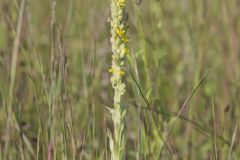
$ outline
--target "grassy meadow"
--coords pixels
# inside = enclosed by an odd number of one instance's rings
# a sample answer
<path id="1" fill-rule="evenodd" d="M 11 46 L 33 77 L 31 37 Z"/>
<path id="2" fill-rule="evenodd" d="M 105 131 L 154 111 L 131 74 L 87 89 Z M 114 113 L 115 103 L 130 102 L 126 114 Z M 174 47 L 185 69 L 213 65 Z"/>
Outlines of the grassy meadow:
<path id="1" fill-rule="evenodd" d="M 121 100 L 121 105 L 126 111 L 124 118 L 124 132 L 126 144 L 124 148 L 126 160 L 240 160 L 240 35 L 240 0 L 127 0 L 128 26 L 127 34 L 129 38 L 128 45 L 130 51 L 125 60 L 126 64 L 122 79 L 126 86 L 125 92 Z M 114 125 L 110 111 L 114 102 L 114 92 L 110 79 L 112 74 L 108 71 L 112 64 L 111 33 L 111 0 L 0 0 L 0 160 L 111 160 L 111 154 L 108 133 L 114 133 Z"/>

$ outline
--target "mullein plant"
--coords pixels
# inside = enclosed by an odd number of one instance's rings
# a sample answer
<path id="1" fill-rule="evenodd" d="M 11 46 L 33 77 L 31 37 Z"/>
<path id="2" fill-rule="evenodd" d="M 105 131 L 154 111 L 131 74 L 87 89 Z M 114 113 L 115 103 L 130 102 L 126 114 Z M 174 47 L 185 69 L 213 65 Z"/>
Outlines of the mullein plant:
<path id="1" fill-rule="evenodd" d="M 113 51 L 112 57 L 112 61 L 111 68 L 108 70 L 111 74 L 111 83 L 114 90 L 114 108 L 109 109 L 112 116 L 114 127 L 114 136 L 109 132 L 108 134 L 110 142 L 111 160 L 125 160 L 125 135 L 124 118 L 126 111 L 122 104 L 122 96 L 124 95 L 126 87 L 124 81 L 123 83 L 123 79 L 125 72 L 125 63 L 126 55 L 130 52 L 127 44 L 128 38 L 126 34 L 128 26 L 126 22 L 127 20 L 126 4 L 126 0 L 111 0 L 111 16 L 110 20 L 111 26 L 111 35 L 112 53 Z"/>

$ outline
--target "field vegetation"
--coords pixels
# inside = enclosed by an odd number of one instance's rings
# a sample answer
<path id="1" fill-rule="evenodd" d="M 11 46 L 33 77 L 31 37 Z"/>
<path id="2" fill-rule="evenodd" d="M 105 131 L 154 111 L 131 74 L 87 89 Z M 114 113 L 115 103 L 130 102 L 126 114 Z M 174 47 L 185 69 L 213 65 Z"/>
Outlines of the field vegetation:
<path id="1" fill-rule="evenodd" d="M 128 160 L 240 160 L 240 154 L 240 40 L 240 0 L 126 0 L 124 16 L 123 30 L 113 29 L 111 13 L 111 2 L 117 0 L 0 0 L 0 160 L 96 160 L 110 160 L 114 153 L 119 153 Z M 125 44 L 126 37 L 126 47 L 124 51 L 129 52 L 124 55 L 124 66 L 117 70 L 112 58 L 113 53 L 112 45 L 118 41 Z M 119 100 L 114 98 L 118 93 L 112 87 L 114 75 L 119 78 L 124 87 Z M 116 135 L 122 137 L 118 149 L 122 152 L 113 152 L 110 145 L 115 142 Z M 119 121 L 118 115 L 114 114 L 117 109 L 121 112 L 119 133 L 116 133 L 116 125 Z M 119 37 L 111 42 L 110 38 L 116 32 Z"/>

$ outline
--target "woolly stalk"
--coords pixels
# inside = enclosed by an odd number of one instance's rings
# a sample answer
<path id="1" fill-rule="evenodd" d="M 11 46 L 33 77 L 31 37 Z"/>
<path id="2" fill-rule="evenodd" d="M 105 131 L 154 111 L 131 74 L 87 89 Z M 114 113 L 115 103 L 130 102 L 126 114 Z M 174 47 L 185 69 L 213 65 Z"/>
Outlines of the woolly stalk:
<path id="1" fill-rule="evenodd" d="M 126 22 L 127 18 L 126 5 L 126 0 L 111 0 L 111 16 L 110 20 L 111 24 L 111 35 L 112 53 L 113 51 L 112 58 L 112 62 L 111 67 L 108 71 L 112 74 L 111 79 L 112 86 L 114 90 L 114 108 L 109 109 L 112 116 L 114 127 L 114 136 L 109 132 L 108 134 L 110 142 L 111 160 L 125 160 L 125 138 L 124 117 L 126 112 L 124 108 L 121 104 L 122 104 L 122 97 L 125 92 L 125 84 L 123 81 L 124 72 L 125 68 L 125 62 L 126 56 L 129 52 L 129 49 L 127 45 L 128 39 L 126 34 L 128 26 Z"/>

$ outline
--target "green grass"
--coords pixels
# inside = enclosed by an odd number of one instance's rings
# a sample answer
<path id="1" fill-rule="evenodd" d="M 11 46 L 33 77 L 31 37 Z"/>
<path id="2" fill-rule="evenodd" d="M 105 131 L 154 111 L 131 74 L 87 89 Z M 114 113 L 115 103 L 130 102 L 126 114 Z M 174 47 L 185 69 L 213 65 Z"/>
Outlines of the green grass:
<path id="1" fill-rule="evenodd" d="M 129 20 L 129 44 L 131 52 L 127 59 L 127 68 L 125 72 L 126 93 L 123 98 L 124 106 L 128 109 L 125 117 L 126 139 L 126 158 L 142 160 L 173 159 L 196 159 L 203 160 L 207 159 L 238 160 L 240 156 L 239 136 L 240 104 L 240 16 L 238 0 L 180 0 L 142 0 L 140 5 L 136 0 L 128 0 Z M 0 1 L 0 151 L 0 159 L 6 160 L 31 159 L 47 160 L 54 159 L 93 159 L 106 160 L 110 159 L 109 140 L 107 134 L 108 129 L 113 132 L 113 127 L 111 115 L 105 106 L 113 106 L 113 96 L 108 69 L 111 64 L 110 24 L 107 20 L 110 15 L 110 0 L 55 0 L 26 0 L 26 3 L 21 5 L 21 0 Z M 25 9 L 22 16 L 21 9 Z"/>

